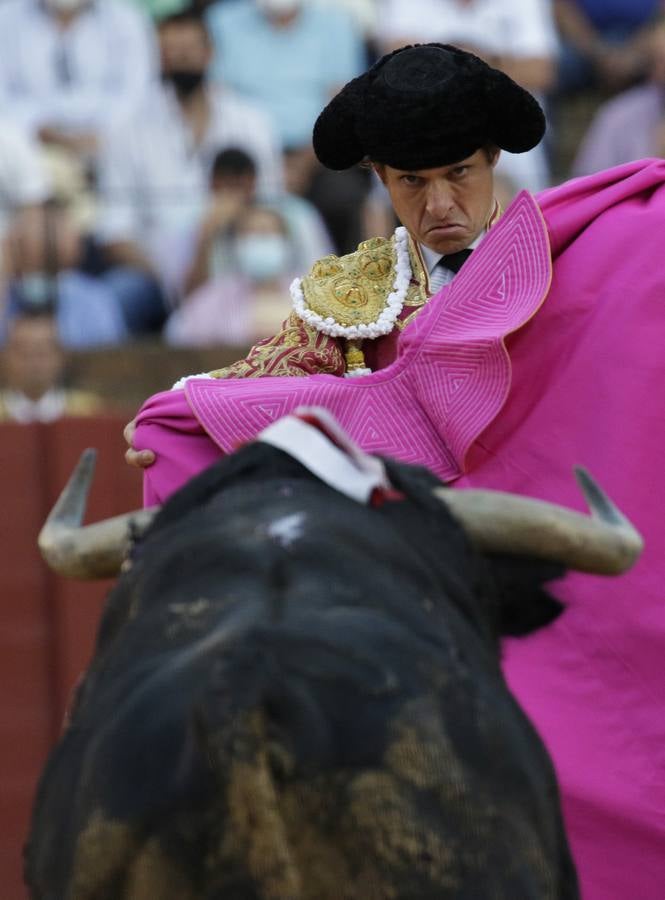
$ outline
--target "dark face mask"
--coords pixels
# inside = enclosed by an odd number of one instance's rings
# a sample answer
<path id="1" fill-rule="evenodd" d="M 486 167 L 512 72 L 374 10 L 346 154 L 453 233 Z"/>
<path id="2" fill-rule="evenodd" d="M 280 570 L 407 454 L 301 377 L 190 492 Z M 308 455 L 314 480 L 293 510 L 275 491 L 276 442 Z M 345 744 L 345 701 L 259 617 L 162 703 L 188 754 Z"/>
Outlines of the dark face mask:
<path id="1" fill-rule="evenodd" d="M 177 94 L 181 98 L 186 98 L 193 94 L 202 84 L 205 76 L 204 72 L 200 70 L 186 70 L 182 69 L 163 73 L 162 77 L 164 82 L 172 84 Z"/>

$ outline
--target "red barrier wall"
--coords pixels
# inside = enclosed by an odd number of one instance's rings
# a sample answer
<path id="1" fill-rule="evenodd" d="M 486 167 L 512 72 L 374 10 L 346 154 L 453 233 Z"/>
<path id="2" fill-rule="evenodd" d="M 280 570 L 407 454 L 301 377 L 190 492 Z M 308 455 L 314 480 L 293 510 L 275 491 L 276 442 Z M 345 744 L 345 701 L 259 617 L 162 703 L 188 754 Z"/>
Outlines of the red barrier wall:
<path id="1" fill-rule="evenodd" d="M 83 583 L 64 580 L 50 573 L 42 562 L 35 543 L 39 529 L 84 447 L 93 446 L 99 450 L 96 476 L 89 503 L 88 522 L 116 514 L 141 505 L 141 476 L 124 463 L 122 431 L 126 418 L 108 417 L 64 420 L 48 425 L 0 425 L 0 541 L 2 564 L 0 568 L 0 836 L 0 892 L 3 900 L 25 900 L 27 895 L 22 882 L 22 854 L 36 782 L 50 748 L 59 733 L 69 694 L 90 657 L 103 598 L 111 583 Z"/>

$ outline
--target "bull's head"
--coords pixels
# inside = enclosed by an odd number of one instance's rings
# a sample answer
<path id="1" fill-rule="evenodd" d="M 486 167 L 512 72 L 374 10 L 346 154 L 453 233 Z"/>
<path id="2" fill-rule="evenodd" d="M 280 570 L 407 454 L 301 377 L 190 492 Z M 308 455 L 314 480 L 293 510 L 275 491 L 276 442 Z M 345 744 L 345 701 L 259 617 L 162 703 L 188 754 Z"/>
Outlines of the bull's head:
<path id="1" fill-rule="evenodd" d="M 540 587 L 565 567 L 611 574 L 628 568 L 640 553 L 641 538 L 584 473 L 578 476 L 592 512 L 590 518 L 555 506 L 494 492 L 445 490 L 430 472 L 363 454 L 324 412 L 306 409 L 270 425 L 256 443 L 211 467 L 166 503 L 107 602 L 94 657 L 72 710 L 72 721 L 44 774 L 35 809 L 25 872 L 35 900 L 123 897 L 144 900 L 204 897 L 309 898 L 437 898 L 501 896 L 577 897 L 565 844 L 553 771 L 536 735 L 510 697 L 497 664 L 502 634 L 526 634 L 552 620 L 562 607 Z M 149 510 L 80 528 L 95 455 L 87 452 L 39 538 L 46 559 L 62 574 L 89 577 L 112 574 L 120 567 L 129 544 L 156 514 Z M 499 558 L 479 559 L 462 533 L 461 525 L 478 548 Z"/>
<path id="2" fill-rule="evenodd" d="M 530 557 L 558 563 L 568 569 L 591 573 L 613 575 L 626 571 L 635 563 L 643 548 L 641 536 L 585 470 L 578 468 L 575 473 L 591 514 L 586 516 L 551 503 L 491 490 L 451 490 L 442 486 L 434 488 L 434 493 L 460 523 L 477 548 L 486 553 Z M 86 450 L 46 522 L 39 536 L 39 547 L 48 565 L 60 574 L 76 578 L 98 578 L 115 576 L 119 572 L 131 541 L 144 532 L 158 511 L 158 507 L 133 512 L 87 526 L 81 526 L 94 470 L 95 450 Z M 335 430 L 335 442 L 339 442 L 341 431 L 325 411 L 316 410 L 328 430 Z M 373 460 L 354 448 L 352 454 L 356 465 L 361 456 L 366 460 Z M 266 438 L 267 442 L 280 446 L 280 439 Z M 375 474 L 378 459 L 369 464 Z M 321 476 L 319 463 L 314 470 Z"/>

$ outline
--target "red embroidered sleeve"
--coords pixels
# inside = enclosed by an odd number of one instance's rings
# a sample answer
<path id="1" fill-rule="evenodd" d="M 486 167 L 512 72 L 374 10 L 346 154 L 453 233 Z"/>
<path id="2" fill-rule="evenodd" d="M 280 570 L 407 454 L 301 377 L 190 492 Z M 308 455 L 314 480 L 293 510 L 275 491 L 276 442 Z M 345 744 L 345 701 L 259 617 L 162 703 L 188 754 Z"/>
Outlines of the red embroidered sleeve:
<path id="1" fill-rule="evenodd" d="M 295 313 L 291 313 L 278 334 L 259 342 L 251 348 L 246 358 L 224 368 L 211 372 L 209 376 L 217 378 L 230 378 L 276 376 L 302 376 L 314 374 L 331 374 L 341 376 L 345 371 L 345 360 L 343 351 L 338 340 L 307 326 Z"/>

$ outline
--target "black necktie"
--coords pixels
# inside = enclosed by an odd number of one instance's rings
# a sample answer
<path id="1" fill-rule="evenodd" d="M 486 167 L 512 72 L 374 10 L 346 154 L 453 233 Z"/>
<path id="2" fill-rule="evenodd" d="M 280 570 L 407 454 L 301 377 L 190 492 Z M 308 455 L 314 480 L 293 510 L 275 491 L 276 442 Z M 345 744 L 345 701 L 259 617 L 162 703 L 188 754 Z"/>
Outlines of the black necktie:
<path id="1" fill-rule="evenodd" d="M 472 252 L 469 248 L 456 253 L 445 256 L 445 254 L 434 267 L 429 276 L 430 292 L 433 294 L 438 292 L 444 284 L 450 283 L 451 279 L 449 273 L 451 270 L 455 275 Z"/>
<path id="2" fill-rule="evenodd" d="M 440 263 L 442 265 L 455 273 L 457 273 L 473 251 L 470 249 L 464 249 L 449 255 L 445 255 L 441 258 Z"/>

